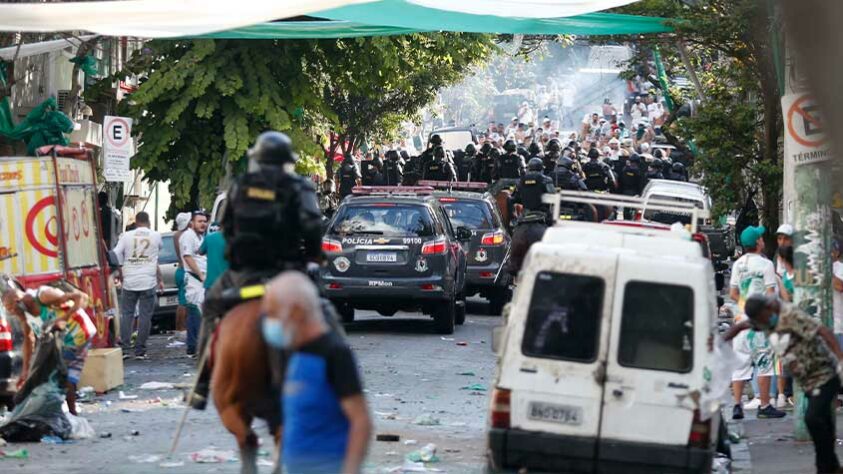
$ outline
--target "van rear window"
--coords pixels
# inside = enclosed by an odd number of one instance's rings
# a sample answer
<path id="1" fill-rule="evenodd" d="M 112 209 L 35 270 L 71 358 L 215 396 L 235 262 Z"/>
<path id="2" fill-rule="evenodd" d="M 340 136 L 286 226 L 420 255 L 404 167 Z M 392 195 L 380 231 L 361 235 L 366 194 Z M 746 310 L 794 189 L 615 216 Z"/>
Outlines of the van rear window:
<path id="1" fill-rule="evenodd" d="M 601 278 L 589 276 L 546 272 L 542 272 L 537 275 L 531 299 L 522 346 L 522 354 L 531 357 L 557 359 L 585 362 L 591 362 L 596 359 L 601 315 L 605 284 Z"/>
<path id="2" fill-rule="evenodd" d="M 691 371 L 693 364 L 694 307 L 693 294 L 691 287 L 648 282 L 630 281 L 625 287 L 618 356 L 619 365 L 629 367 L 685 373 Z"/>

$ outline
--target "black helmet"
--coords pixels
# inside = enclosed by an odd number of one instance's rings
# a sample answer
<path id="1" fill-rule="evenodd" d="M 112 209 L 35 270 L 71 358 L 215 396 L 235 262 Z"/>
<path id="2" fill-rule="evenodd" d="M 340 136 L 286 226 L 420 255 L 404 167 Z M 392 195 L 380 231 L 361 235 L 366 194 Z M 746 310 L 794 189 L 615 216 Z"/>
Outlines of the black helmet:
<path id="1" fill-rule="evenodd" d="M 660 159 L 664 157 L 662 150 L 657 148 L 657 149 L 654 150 L 653 155 L 655 158 Z"/>
<path id="2" fill-rule="evenodd" d="M 506 152 L 511 153 L 516 152 L 517 148 L 517 143 L 516 145 L 515 141 L 510 139 L 511 140 L 507 140 L 504 144 L 503 147 Z"/>
<path id="3" fill-rule="evenodd" d="M 573 168 L 574 162 L 571 158 L 567 157 L 562 157 L 557 160 L 557 165 L 567 169 L 570 170 Z"/>
<path id="4" fill-rule="evenodd" d="M 535 156 L 541 153 L 542 151 L 540 144 L 536 142 L 534 142 L 529 145 L 528 150 L 528 151 L 531 156 Z"/>
<path id="5" fill-rule="evenodd" d="M 435 147 L 433 153 L 434 158 L 440 159 L 444 159 L 446 155 L 445 152 L 444 148 L 440 145 Z"/>
<path id="6" fill-rule="evenodd" d="M 635 153 L 634 153 L 630 156 L 629 161 L 635 163 L 640 163 L 641 161 L 641 157 L 639 154 Z"/>
<path id="7" fill-rule="evenodd" d="M 472 156 L 477 153 L 475 152 L 477 151 L 475 146 L 473 143 L 469 143 L 466 147 L 465 149 L 465 153 L 470 156 Z"/>
<path id="8" fill-rule="evenodd" d="M 393 161 L 397 161 L 400 157 L 398 151 L 394 150 L 389 150 L 390 151 L 387 151 L 385 157 L 389 160 Z"/>
<path id="9" fill-rule="evenodd" d="M 588 151 L 588 155 L 587 155 L 589 159 L 598 159 L 600 155 L 600 151 L 596 148 L 592 148 Z"/>
<path id="10" fill-rule="evenodd" d="M 655 158 L 650 165 L 652 167 L 660 171 L 663 167 L 663 163 L 661 159 L 657 158 Z"/>
<path id="11" fill-rule="evenodd" d="M 672 170 L 675 172 L 684 172 L 684 168 L 685 168 L 683 164 L 679 162 L 675 162 L 672 166 Z"/>
<path id="12" fill-rule="evenodd" d="M 530 159 L 528 163 L 528 170 L 531 171 L 542 171 L 544 168 L 544 164 L 543 162 L 540 158 L 537 157 Z"/>
<path id="13" fill-rule="evenodd" d="M 486 155 L 488 155 L 489 151 L 493 148 L 492 147 L 491 143 L 487 142 L 481 146 L 480 152 Z"/>
<path id="14" fill-rule="evenodd" d="M 550 152 L 560 152 L 562 148 L 560 141 L 555 138 L 550 140 L 547 144 L 547 150 Z"/>
<path id="15" fill-rule="evenodd" d="M 430 143 L 435 146 L 438 146 L 442 144 L 442 139 L 440 135 L 436 134 L 430 138 Z"/>
<path id="16" fill-rule="evenodd" d="M 278 165 L 289 163 L 295 163 L 297 157 L 293 150 L 293 144 L 290 138 L 285 134 L 275 131 L 268 131 L 259 135 L 253 147 L 249 149 L 248 154 L 249 158 L 263 164 Z"/>
<path id="17" fill-rule="evenodd" d="M 500 150 L 496 148 L 492 148 L 489 152 L 489 157 L 492 158 L 499 158 L 500 156 Z"/>
<path id="18" fill-rule="evenodd" d="M 377 156 L 372 160 L 372 164 L 373 164 L 375 168 L 379 169 L 383 167 L 383 163 L 382 159 L 378 156 Z"/>

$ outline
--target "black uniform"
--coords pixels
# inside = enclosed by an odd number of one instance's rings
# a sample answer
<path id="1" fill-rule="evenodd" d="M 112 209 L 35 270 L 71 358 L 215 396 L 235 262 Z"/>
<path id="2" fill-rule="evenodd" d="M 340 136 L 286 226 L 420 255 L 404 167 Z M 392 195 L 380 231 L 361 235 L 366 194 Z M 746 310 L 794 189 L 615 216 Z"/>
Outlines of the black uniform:
<path id="1" fill-rule="evenodd" d="M 660 169 L 658 169 L 650 167 L 648 170 L 647 175 L 647 180 L 658 179 L 664 179 L 664 177 Z"/>
<path id="2" fill-rule="evenodd" d="M 518 153 L 508 153 L 501 157 L 498 169 L 498 178 L 503 179 L 518 179 L 524 174 L 525 164 L 523 159 Z"/>
<path id="3" fill-rule="evenodd" d="M 562 190 L 587 191 L 588 188 L 580 176 L 564 166 L 557 166 L 554 172 L 553 177 L 554 186 Z"/>
<path id="4" fill-rule="evenodd" d="M 454 161 L 458 180 L 464 182 L 469 180 L 469 176 L 472 172 L 476 156 L 472 153 L 467 153 L 461 150 L 456 150 L 454 153 Z"/>
<path id="5" fill-rule="evenodd" d="M 362 184 L 366 186 L 381 186 L 385 185 L 384 177 L 380 170 L 379 160 L 373 160 L 368 162 L 363 162 L 367 165 L 362 177 Z"/>
<path id="6" fill-rule="evenodd" d="M 548 205 L 541 202 L 544 193 L 555 193 L 555 187 L 552 179 L 539 171 L 531 171 L 520 178 L 512 198 L 514 203 L 519 203 L 523 205 L 525 212 L 547 212 Z"/>
<path id="7" fill-rule="evenodd" d="M 352 193 L 352 190 L 362 178 L 360 171 L 355 162 L 349 157 L 343 161 L 338 172 L 339 189 L 340 199 Z"/>
<path id="8" fill-rule="evenodd" d="M 548 176 L 553 176 L 557 166 L 557 161 L 560 156 L 558 152 L 548 152 L 538 157 L 542 159 L 544 166 L 544 173 Z"/>
<path id="9" fill-rule="evenodd" d="M 619 177 L 619 192 L 624 195 L 631 196 L 636 196 L 641 194 L 646 184 L 646 177 L 643 170 L 640 168 L 639 163 L 629 161 Z"/>
<path id="10" fill-rule="evenodd" d="M 497 179 L 497 165 L 493 157 L 481 155 L 474 163 L 473 171 L 471 173 L 473 181 L 478 181 L 490 184 Z"/>
<path id="11" fill-rule="evenodd" d="M 399 155 L 396 153 L 393 155 L 388 154 L 388 159 L 385 161 L 383 171 L 383 177 L 384 185 L 391 186 L 397 186 L 402 184 L 404 172 L 404 164 Z"/>
<path id="12" fill-rule="evenodd" d="M 434 159 L 428 163 L 423 172 L 422 177 L 425 180 L 440 181 L 456 181 L 456 173 L 452 164 L 444 159 Z"/>
<path id="13" fill-rule="evenodd" d="M 582 167 L 585 177 L 585 183 L 589 190 L 594 191 L 608 191 L 614 186 L 614 179 L 611 171 L 607 165 L 596 160 L 592 159 Z"/>

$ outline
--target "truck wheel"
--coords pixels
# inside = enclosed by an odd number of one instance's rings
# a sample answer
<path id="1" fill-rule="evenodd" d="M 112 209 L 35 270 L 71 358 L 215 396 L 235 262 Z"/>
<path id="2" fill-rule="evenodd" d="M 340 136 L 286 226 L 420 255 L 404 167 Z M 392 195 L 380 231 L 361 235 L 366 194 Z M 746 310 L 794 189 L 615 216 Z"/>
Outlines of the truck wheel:
<path id="1" fill-rule="evenodd" d="M 453 297 L 434 308 L 433 312 L 434 324 L 436 332 L 440 334 L 452 335 L 454 331 L 456 312 L 456 305 Z"/>
<path id="2" fill-rule="evenodd" d="M 347 303 L 344 303 L 336 305 L 337 311 L 341 318 L 343 323 L 350 323 L 354 322 L 355 314 L 354 307 Z"/>
<path id="3" fill-rule="evenodd" d="M 462 325 L 465 323 L 466 315 L 466 298 L 465 294 L 458 295 L 455 305 L 455 321 L 456 325 Z"/>
<path id="4" fill-rule="evenodd" d="M 501 315 L 504 307 L 510 298 L 508 287 L 497 287 L 489 295 L 488 299 L 489 303 L 489 312 L 493 315 Z"/>

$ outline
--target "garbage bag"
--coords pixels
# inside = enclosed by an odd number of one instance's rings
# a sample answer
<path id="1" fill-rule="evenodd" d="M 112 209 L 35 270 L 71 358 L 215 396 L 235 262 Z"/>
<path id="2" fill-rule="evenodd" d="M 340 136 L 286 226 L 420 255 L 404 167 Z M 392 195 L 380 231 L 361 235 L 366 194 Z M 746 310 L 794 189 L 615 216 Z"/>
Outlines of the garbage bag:
<path id="1" fill-rule="evenodd" d="M 700 416 L 704 422 L 720 409 L 721 404 L 728 402 L 733 372 L 741 365 L 738 355 L 733 350 L 731 344 L 726 342 L 720 336 L 715 336 L 713 343 L 713 353 L 710 359 L 710 366 L 704 370 L 706 382 L 700 397 Z"/>
<path id="2" fill-rule="evenodd" d="M 39 442 L 43 436 L 56 436 L 67 440 L 72 434 L 72 426 L 62 409 L 65 398 L 66 368 L 61 357 L 61 339 L 50 330 L 40 336 L 31 366 L 30 375 L 19 392 L 15 396 L 16 407 L 0 428 L 0 437 L 12 442 Z"/>
<path id="3" fill-rule="evenodd" d="M 65 412 L 65 416 L 68 420 L 71 426 L 71 430 L 70 439 L 86 439 L 94 437 L 95 432 L 87 419 Z"/>

